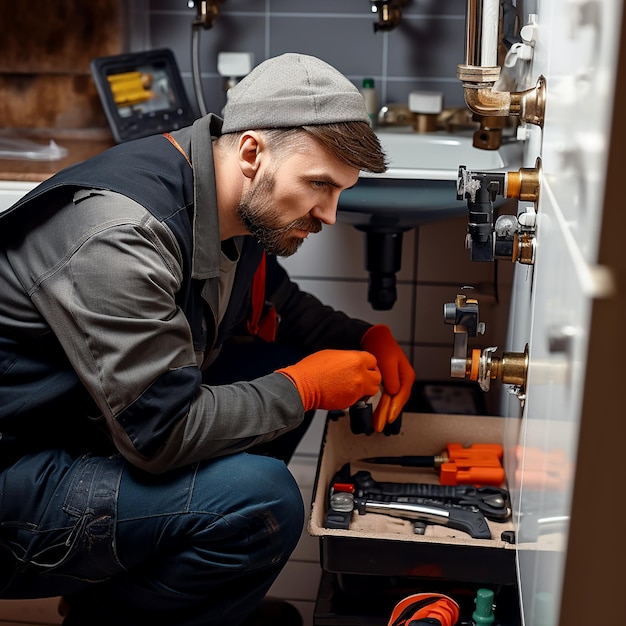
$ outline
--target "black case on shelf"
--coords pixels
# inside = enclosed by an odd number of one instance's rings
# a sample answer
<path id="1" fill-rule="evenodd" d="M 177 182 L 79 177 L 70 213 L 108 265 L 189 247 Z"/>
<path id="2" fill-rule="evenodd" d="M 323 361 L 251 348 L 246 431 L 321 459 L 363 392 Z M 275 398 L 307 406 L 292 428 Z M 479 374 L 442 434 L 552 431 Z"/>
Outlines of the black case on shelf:
<path id="1" fill-rule="evenodd" d="M 106 116 L 115 140 L 119 143 L 146 136 L 174 130 L 191 124 L 197 116 L 188 99 L 174 55 L 169 49 L 158 49 L 146 51 L 94 58 L 89 66 Z"/>

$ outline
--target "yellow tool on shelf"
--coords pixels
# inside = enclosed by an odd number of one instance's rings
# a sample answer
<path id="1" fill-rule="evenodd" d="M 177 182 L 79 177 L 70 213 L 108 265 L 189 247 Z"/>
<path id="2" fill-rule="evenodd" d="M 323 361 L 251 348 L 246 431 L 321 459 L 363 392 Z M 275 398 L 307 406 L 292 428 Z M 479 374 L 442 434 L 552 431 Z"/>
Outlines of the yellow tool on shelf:
<path id="1" fill-rule="evenodd" d="M 132 106 L 146 101 L 154 97 L 154 93 L 150 89 L 152 82 L 152 76 L 147 73 L 136 71 L 132 71 L 106 76 L 108 80 L 114 100 L 117 106 Z"/>

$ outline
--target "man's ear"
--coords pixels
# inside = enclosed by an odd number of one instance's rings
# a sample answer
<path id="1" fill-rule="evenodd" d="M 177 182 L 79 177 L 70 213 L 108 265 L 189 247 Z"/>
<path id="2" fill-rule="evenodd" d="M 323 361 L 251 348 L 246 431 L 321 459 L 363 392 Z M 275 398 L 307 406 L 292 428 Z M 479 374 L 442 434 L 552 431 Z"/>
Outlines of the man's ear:
<path id="1" fill-rule="evenodd" d="M 240 168 L 245 176 L 251 179 L 255 176 L 259 169 L 263 154 L 264 144 L 263 139 L 260 134 L 255 131 L 246 131 L 240 136 L 238 156 Z"/>

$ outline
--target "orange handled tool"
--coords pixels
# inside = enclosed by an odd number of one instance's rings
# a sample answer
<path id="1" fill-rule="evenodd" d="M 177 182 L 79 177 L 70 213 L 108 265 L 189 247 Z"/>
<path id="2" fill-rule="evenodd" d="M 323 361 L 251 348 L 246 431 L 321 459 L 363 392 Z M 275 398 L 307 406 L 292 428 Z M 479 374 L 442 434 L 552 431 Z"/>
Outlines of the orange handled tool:
<path id="1" fill-rule="evenodd" d="M 500 444 L 478 443 L 466 447 L 458 443 L 451 443 L 446 446 L 446 450 L 442 454 L 447 454 L 450 460 L 467 459 L 496 458 L 501 461 L 503 454 L 503 449 Z"/>
<path id="2" fill-rule="evenodd" d="M 439 466 L 439 481 L 441 485 L 450 485 L 455 486 L 461 484 L 482 485 L 499 486 L 504 482 L 505 476 L 504 468 L 496 457 L 482 457 L 476 466 L 472 459 L 465 459 L 461 458 L 455 461 L 444 463 Z"/>
<path id="3" fill-rule="evenodd" d="M 440 483 L 444 485 L 471 484 L 476 485 L 487 485 L 500 486 L 504 480 L 505 474 L 501 461 L 503 454 L 503 447 L 499 444 L 485 444 L 477 443 L 466 447 L 458 443 L 449 443 L 443 452 L 437 455 L 406 456 L 389 456 L 371 457 L 360 460 L 367 463 L 396 465 L 410 467 L 430 467 L 440 470 Z"/>

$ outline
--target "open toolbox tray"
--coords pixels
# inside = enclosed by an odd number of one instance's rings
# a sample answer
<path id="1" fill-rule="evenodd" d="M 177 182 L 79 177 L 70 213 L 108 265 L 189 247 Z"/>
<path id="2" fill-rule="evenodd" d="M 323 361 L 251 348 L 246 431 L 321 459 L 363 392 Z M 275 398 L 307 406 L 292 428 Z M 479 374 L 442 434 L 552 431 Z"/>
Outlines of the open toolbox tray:
<path id="1" fill-rule="evenodd" d="M 309 534 L 320 539 L 320 557 L 323 570 L 340 574 L 340 578 L 349 579 L 350 574 L 390 577 L 412 577 L 502 585 L 516 585 L 515 546 L 501 537 L 504 531 L 515 531 L 512 519 L 503 522 L 487 521 L 492 539 L 475 539 L 465 532 L 441 525 L 427 524 L 424 534 L 415 534 L 412 521 L 379 514 L 353 512 L 348 530 L 325 527 L 330 484 L 336 472 L 348 462 L 351 475 L 360 470 L 368 470 L 377 482 L 429 483 L 439 484 L 439 477 L 436 469 L 364 464 L 359 459 L 375 456 L 438 455 L 452 442 L 466 446 L 476 443 L 503 443 L 506 418 L 478 416 L 416 413 L 405 413 L 402 417 L 402 425 L 398 435 L 375 434 L 367 435 L 351 433 L 348 413 L 329 413 L 321 446 L 308 526 Z"/>

